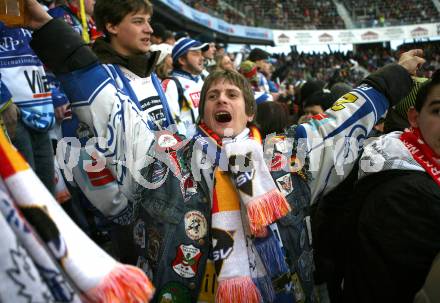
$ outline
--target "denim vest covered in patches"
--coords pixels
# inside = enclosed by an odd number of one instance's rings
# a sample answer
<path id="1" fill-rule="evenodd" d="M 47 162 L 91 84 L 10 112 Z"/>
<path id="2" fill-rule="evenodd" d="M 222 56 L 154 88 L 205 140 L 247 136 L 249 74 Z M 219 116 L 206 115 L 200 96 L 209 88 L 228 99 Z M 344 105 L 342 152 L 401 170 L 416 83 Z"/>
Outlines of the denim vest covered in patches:
<path id="1" fill-rule="evenodd" d="M 209 257 L 211 244 L 210 228 L 211 224 L 210 195 L 208 187 L 204 181 L 195 182 L 187 169 L 190 162 L 188 155 L 182 155 L 185 159 L 183 171 L 187 170 L 187 179 L 182 182 L 170 172 L 161 176 L 153 172 L 147 174 L 156 178 L 164 178 L 163 183 L 159 188 L 145 191 L 142 195 L 142 200 L 138 218 L 134 223 L 133 234 L 138 257 L 137 266 L 141 268 L 152 278 L 156 291 L 154 302 L 214 302 L 216 285 L 216 275 Z M 275 234 L 281 237 L 284 252 L 291 272 L 272 281 L 277 293 L 277 302 L 313 302 L 313 258 L 307 225 L 305 219 L 308 214 L 311 193 L 304 174 L 292 173 L 282 170 L 270 172 L 280 191 L 286 196 L 292 210 L 288 215 L 276 222 Z M 156 171 L 164 171 L 159 162 L 155 162 Z"/>

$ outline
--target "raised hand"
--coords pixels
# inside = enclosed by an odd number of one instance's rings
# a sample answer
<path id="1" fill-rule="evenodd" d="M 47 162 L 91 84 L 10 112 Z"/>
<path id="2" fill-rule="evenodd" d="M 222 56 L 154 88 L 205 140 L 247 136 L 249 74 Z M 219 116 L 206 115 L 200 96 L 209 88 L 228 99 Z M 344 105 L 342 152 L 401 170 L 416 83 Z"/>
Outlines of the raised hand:
<path id="1" fill-rule="evenodd" d="M 43 7 L 35 0 L 26 0 L 24 1 L 25 5 L 25 20 L 24 27 L 28 28 L 32 30 L 36 30 L 40 28 L 45 24 L 53 18 L 43 9 Z"/>
<path id="2" fill-rule="evenodd" d="M 423 50 L 421 49 L 412 49 L 412 50 L 405 52 L 400 56 L 398 64 L 405 68 L 411 75 L 415 75 L 417 70 L 421 65 L 425 63 L 426 60 L 422 58 L 423 54 Z"/>

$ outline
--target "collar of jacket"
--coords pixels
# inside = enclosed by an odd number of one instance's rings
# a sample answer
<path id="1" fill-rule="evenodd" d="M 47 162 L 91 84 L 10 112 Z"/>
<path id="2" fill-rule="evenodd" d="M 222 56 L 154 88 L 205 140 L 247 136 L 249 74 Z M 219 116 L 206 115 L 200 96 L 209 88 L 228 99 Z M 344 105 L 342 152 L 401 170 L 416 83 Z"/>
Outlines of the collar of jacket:
<path id="1" fill-rule="evenodd" d="M 101 63 L 106 64 L 116 64 L 122 66 L 126 68 L 138 76 L 142 78 L 148 77 L 153 72 L 160 54 L 160 52 L 150 52 L 144 55 L 124 56 L 118 53 L 113 49 L 108 41 L 103 38 L 99 38 L 94 42 L 93 46 L 93 50 L 98 57 Z"/>
<path id="2" fill-rule="evenodd" d="M 181 69 L 174 69 L 172 73 L 173 76 L 179 76 L 193 81 L 197 83 L 200 79 L 200 76 L 196 75 L 192 75 L 192 74 L 185 71 Z"/>

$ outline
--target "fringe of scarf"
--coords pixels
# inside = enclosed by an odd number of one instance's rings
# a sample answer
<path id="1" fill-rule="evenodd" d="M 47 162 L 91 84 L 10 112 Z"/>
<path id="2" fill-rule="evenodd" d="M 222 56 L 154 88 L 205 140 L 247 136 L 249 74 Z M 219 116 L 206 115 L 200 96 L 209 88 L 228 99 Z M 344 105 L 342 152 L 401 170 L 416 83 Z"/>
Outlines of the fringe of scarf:
<path id="1" fill-rule="evenodd" d="M 62 209 L 47 190 L 22 157 L 6 139 L 5 135 L 0 131 L 0 176 L 15 203 L 14 207 L 21 213 L 21 217 L 35 237 L 41 239 L 62 270 L 80 292 L 85 302 L 148 302 L 152 297 L 154 288 L 149 280 L 141 270 L 135 267 L 120 264 L 101 249 L 81 231 Z"/>

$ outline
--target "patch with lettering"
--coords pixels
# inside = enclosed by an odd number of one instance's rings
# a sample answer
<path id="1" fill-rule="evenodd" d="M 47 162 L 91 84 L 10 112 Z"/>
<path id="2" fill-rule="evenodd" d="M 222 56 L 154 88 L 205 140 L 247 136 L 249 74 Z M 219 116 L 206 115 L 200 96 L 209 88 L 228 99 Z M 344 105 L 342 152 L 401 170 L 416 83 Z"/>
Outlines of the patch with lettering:
<path id="1" fill-rule="evenodd" d="M 200 97 L 200 92 L 193 92 L 195 93 L 190 93 L 189 95 L 194 106 L 194 108 L 198 108 L 199 107 Z"/>
<path id="2" fill-rule="evenodd" d="M 202 255 L 199 249 L 192 245 L 187 245 L 181 244 L 178 248 L 175 258 L 172 263 L 173 270 L 180 276 L 184 278 L 194 278 L 197 272 L 200 259 Z"/>

